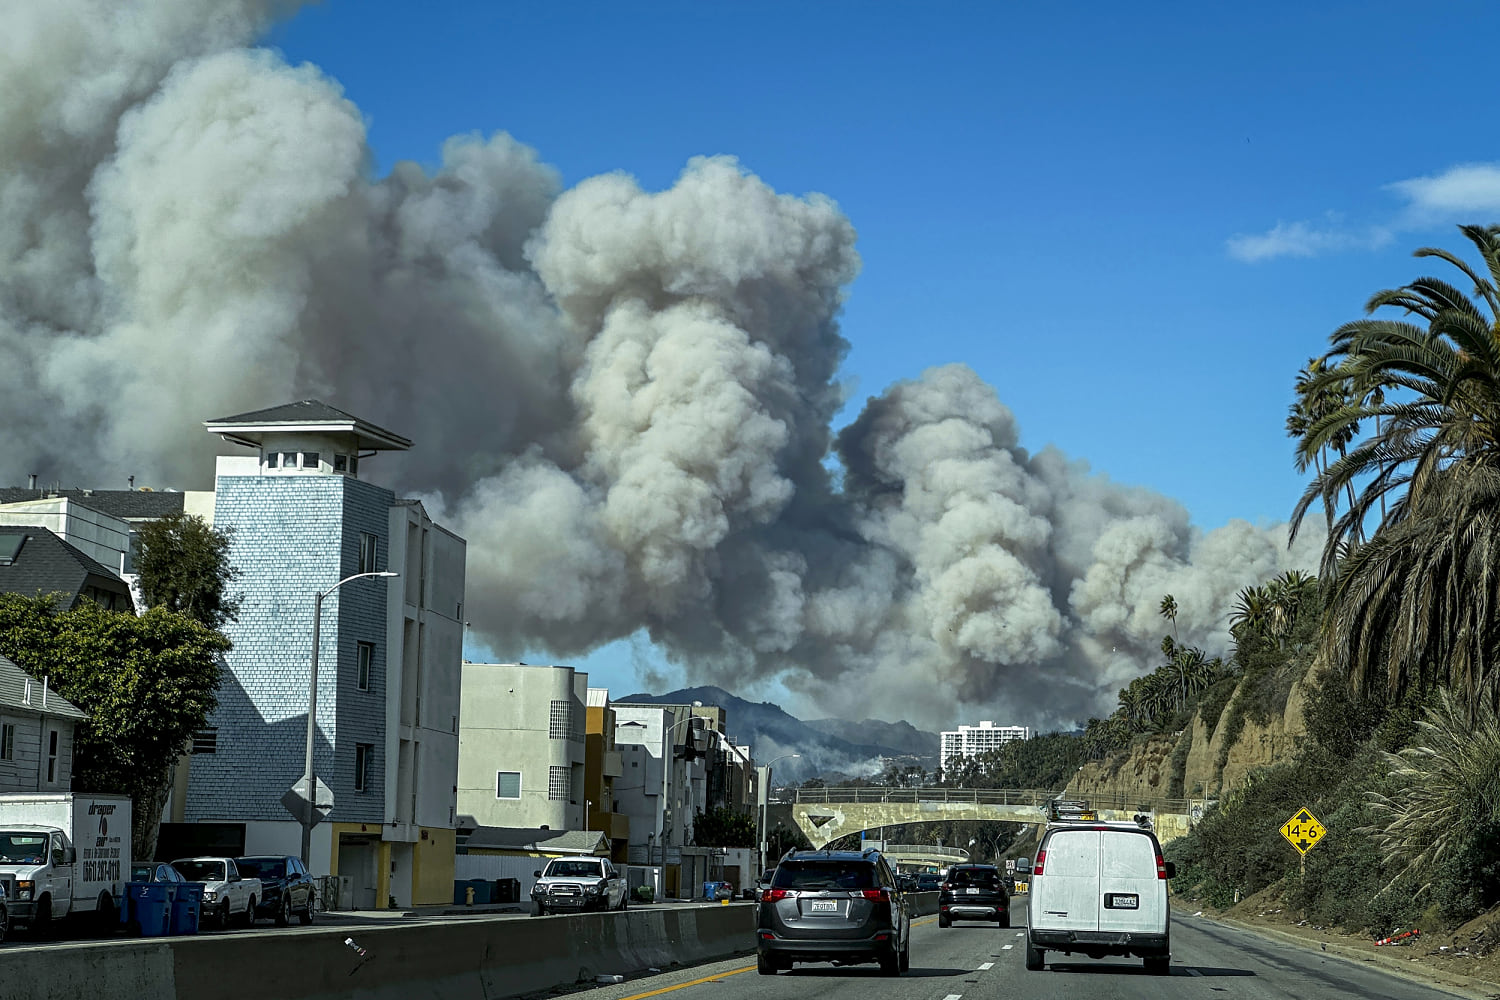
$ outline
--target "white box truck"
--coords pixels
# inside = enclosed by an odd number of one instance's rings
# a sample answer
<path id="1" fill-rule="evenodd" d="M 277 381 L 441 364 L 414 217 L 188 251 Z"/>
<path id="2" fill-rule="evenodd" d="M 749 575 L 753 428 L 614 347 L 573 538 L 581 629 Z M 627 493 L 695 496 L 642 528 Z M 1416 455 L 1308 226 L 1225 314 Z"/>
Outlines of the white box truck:
<path id="1" fill-rule="evenodd" d="M 44 934 L 52 922 L 73 914 L 97 913 L 102 920 L 112 921 L 131 869 L 131 803 L 128 796 L 78 793 L 0 793 L 0 881 L 4 886 L 11 922 Z"/>

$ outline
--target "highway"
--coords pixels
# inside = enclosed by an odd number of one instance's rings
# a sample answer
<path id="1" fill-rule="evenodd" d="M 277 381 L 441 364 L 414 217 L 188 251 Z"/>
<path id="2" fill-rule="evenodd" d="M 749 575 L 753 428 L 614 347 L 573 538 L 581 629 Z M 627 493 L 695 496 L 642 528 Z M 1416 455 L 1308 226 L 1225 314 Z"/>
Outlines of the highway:
<path id="1" fill-rule="evenodd" d="M 933 916 L 914 920 L 911 972 L 899 978 L 882 977 L 875 966 L 802 965 L 769 978 L 756 973 L 753 957 L 689 968 L 584 991 L 590 1000 L 797 1000 L 1091 1000 L 1193 1000 L 1223 997 L 1238 1000 L 1435 1000 L 1457 996 L 1480 996 L 1426 986 L 1356 962 L 1272 942 L 1250 933 L 1200 918 L 1174 916 L 1172 926 L 1173 954 L 1170 977 L 1146 975 L 1139 960 L 1052 955 L 1045 970 L 1031 973 L 1024 969 L 1024 899 L 1013 901 L 1013 928 L 999 930 L 991 925 L 962 923 L 940 930 Z"/>

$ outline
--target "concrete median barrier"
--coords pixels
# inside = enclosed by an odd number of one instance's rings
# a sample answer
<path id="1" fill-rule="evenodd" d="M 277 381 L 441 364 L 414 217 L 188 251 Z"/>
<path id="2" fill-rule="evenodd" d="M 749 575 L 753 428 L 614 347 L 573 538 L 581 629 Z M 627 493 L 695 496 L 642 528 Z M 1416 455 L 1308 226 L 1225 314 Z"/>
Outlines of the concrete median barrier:
<path id="1" fill-rule="evenodd" d="M 235 934 L 53 946 L 0 948 L 0 1000 L 60 1000 L 84 995 L 229 1000 L 439 1000 L 489 1000 L 545 991 L 604 975 L 629 975 L 649 969 L 718 960 L 754 949 L 755 906 L 743 903 L 718 906 L 676 906 L 534 919 L 456 918 L 437 922 L 261 934 Z M 344 943 L 351 938 L 364 954 Z"/>

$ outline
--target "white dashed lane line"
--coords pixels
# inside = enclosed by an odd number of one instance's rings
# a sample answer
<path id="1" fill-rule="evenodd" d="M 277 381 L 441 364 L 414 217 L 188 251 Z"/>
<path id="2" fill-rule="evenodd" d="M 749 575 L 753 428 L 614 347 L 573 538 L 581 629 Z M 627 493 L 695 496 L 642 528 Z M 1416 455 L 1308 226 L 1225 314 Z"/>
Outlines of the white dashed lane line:
<path id="1" fill-rule="evenodd" d="M 1012 944 L 1007 944 L 1002 946 L 1002 950 L 1009 950 L 1013 949 L 1014 945 Z"/>
<path id="2" fill-rule="evenodd" d="M 950 994 L 943 998 L 946 1000 L 961 1000 L 962 994 Z"/>
<path id="3" fill-rule="evenodd" d="M 977 971 L 984 972 L 982 971 L 987 971 L 993 968 L 994 963 L 990 962 L 985 962 L 979 966 Z"/>

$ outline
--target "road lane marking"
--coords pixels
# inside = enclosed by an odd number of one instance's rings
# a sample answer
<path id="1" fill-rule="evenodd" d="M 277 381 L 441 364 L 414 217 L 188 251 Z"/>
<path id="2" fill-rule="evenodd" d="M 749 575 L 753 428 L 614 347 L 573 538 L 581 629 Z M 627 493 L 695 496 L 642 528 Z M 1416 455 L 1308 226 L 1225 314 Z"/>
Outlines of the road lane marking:
<path id="1" fill-rule="evenodd" d="M 950 994 L 943 998 L 943 1000 L 961 1000 L 962 994 Z"/>
<path id="2" fill-rule="evenodd" d="M 1024 932 L 1016 932 L 1015 937 L 1020 937 L 1024 936 Z"/>
<path id="3" fill-rule="evenodd" d="M 1007 944 L 1002 946 L 1002 950 L 1009 950 L 1013 949 L 1014 945 L 1012 944 Z"/>
<path id="4" fill-rule="evenodd" d="M 756 968 L 754 965 L 731 970 L 719 974 L 694 980 L 676 985 L 638 994 L 623 998 L 621 1000 L 639 1000 L 664 994 L 689 987 L 719 980 L 734 975 L 750 971 Z"/>
<path id="5" fill-rule="evenodd" d="M 990 962 L 985 962 L 979 966 L 977 971 L 987 971 L 993 968 L 994 963 Z"/>

